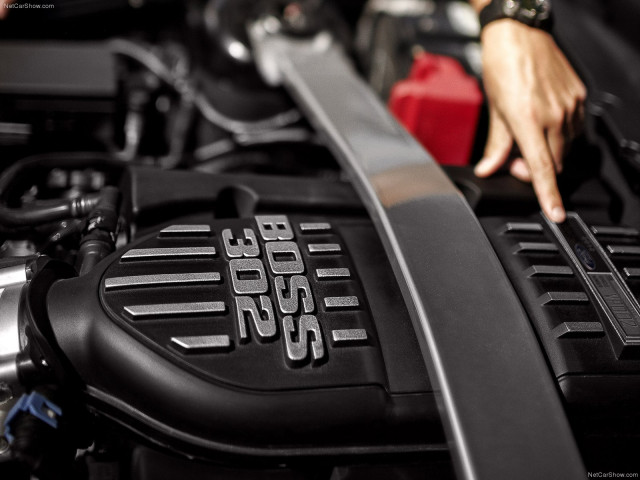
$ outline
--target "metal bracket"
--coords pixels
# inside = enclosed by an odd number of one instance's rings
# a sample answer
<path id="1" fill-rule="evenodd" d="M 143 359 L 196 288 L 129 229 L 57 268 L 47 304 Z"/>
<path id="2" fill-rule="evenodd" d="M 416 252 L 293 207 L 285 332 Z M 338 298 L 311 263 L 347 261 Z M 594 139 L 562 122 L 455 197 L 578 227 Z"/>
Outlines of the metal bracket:
<path id="1" fill-rule="evenodd" d="M 21 350 L 20 328 L 19 326 L 22 291 L 28 279 L 25 264 L 0 269 L 0 383 L 4 383 L 10 386 L 18 384 L 18 370 L 16 359 Z"/>
<path id="2" fill-rule="evenodd" d="M 585 478 L 586 474 L 553 379 L 525 313 L 481 227 L 465 200 L 434 161 L 394 120 L 376 96 L 360 78 L 343 51 L 326 32 L 311 38 L 289 38 L 281 33 L 276 17 L 263 17 L 248 27 L 258 68 L 268 84 L 284 85 L 350 176 L 378 230 L 407 303 L 432 381 L 438 387 L 442 418 L 452 449 L 452 457 L 461 479 L 495 479 Z"/>

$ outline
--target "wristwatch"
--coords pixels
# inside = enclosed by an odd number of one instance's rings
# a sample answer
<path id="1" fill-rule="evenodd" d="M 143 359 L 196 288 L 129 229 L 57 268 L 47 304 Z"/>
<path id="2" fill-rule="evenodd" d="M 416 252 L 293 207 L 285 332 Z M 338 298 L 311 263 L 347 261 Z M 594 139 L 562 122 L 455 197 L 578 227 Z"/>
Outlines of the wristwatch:
<path id="1" fill-rule="evenodd" d="M 493 21 L 505 18 L 509 18 L 520 22 L 532 27 L 541 29 L 546 31 L 550 31 L 552 26 L 552 19 L 551 0 L 491 0 L 489 4 L 480 11 L 479 17 L 481 28 Z"/>

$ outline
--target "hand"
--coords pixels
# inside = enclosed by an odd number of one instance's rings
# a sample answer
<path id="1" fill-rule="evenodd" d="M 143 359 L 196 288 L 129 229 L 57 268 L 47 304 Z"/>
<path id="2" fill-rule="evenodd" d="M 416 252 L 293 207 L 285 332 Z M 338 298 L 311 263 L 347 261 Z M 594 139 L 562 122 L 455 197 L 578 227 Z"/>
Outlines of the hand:
<path id="1" fill-rule="evenodd" d="M 510 174 L 523 181 L 532 182 L 542 210 L 551 221 L 563 222 L 566 216 L 556 181 L 556 174 L 562 172 L 564 148 L 582 127 L 586 88 L 554 41 L 550 34 L 510 19 L 503 19 L 492 22 L 484 28 L 482 33 L 484 81 L 489 103 L 489 133 L 483 159 L 476 165 L 475 174 L 480 177 L 490 176 L 508 161 L 515 139 L 523 158 L 514 159 L 510 165 Z"/>
<path id="2" fill-rule="evenodd" d="M 5 5 L 7 5 L 13 2 L 15 0 L 0 0 L 0 20 L 4 19 L 8 14 L 9 10 Z"/>

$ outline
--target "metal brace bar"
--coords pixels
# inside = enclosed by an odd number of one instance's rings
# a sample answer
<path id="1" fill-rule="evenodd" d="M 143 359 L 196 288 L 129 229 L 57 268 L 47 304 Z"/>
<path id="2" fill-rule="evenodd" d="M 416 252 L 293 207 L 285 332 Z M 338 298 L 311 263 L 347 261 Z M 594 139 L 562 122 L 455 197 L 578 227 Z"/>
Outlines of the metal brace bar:
<path id="1" fill-rule="evenodd" d="M 443 422 L 449 438 L 458 475 L 465 479 L 583 479 L 586 474 L 555 385 L 524 311 L 482 229 L 466 201 L 426 152 L 400 127 L 357 74 L 344 53 L 326 32 L 311 38 L 290 38 L 280 33 L 274 16 L 251 23 L 249 30 L 258 67 L 266 81 L 273 85 L 284 85 L 333 152 L 359 192 L 383 242 L 408 305 L 430 376 L 437 388 Z"/>

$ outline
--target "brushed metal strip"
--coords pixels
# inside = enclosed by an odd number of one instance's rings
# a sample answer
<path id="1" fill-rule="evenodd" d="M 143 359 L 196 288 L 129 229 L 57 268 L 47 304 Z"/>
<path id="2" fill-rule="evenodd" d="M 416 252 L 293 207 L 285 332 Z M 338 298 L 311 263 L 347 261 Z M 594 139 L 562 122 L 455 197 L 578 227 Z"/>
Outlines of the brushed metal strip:
<path id="1" fill-rule="evenodd" d="M 505 225 L 504 233 L 542 233 L 543 229 L 542 224 L 534 222 L 510 222 Z"/>
<path id="2" fill-rule="evenodd" d="M 621 255 L 640 256 L 640 246 L 630 245 L 607 245 L 607 251 L 612 255 Z"/>
<path id="3" fill-rule="evenodd" d="M 549 242 L 519 242 L 516 246 L 514 253 L 524 254 L 529 253 L 554 253 L 559 251 L 559 250 L 556 244 Z"/>
<path id="4" fill-rule="evenodd" d="M 366 342 L 368 338 L 367 333 L 365 329 L 342 329 L 338 330 L 332 330 L 332 338 L 333 342 L 336 346 L 344 344 L 361 343 Z"/>
<path id="5" fill-rule="evenodd" d="M 216 256 L 217 253 L 215 247 L 169 247 L 165 248 L 132 249 L 126 252 L 120 259 L 124 261 L 141 260 L 164 260 L 190 258 L 207 258 Z"/>
<path id="6" fill-rule="evenodd" d="M 319 279 L 327 279 L 344 278 L 348 278 L 352 275 L 348 268 L 320 268 L 316 270 L 316 274 Z"/>
<path id="7" fill-rule="evenodd" d="M 145 287 L 152 286 L 178 285 L 207 283 L 216 283 L 221 281 L 220 273 L 216 272 L 207 272 L 203 273 L 162 274 L 116 277 L 105 279 L 105 290 Z"/>
<path id="8" fill-rule="evenodd" d="M 125 306 L 124 310 L 135 318 L 161 316 L 174 316 L 198 314 L 217 313 L 223 313 L 227 310 L 224 302 L 194 302 L 192 303 L 177 303 L 157 304 L 141 305 Z"/>
<path id="9" fill-rule="evenodd" d="M 321 254 L 336 253 L 340 253 L 342 250 L 340 245 L 332 243 L 328 243 L 324 244 L 308 244 L 308 250 L 310 254 Z"/>
<path id="10" fill-rule="evenodd" d="M 623 270 L 627 278 L 640 278 L 640 268 L 624 268 Z"/>
<path id="11" fill-rule="evenodd" d="M 539 297 L 539 299 L 542 305 L 553 305 L 566 304 L 585 303 L 589 301 L 587 294 L 583 292 L 547 292 Z"/>
<path id="12" fill-rule="evenodd" d="M 162 235 L 202 235 L 211 233 L 211 229 L 210 225 L 202 224 L 198 224 L 194 225 L 172 225 L 161 230 L 160 233 Z"/>
<path id="13" fill-rule="evenodd" d="M 230 337 L 227 335 L 207 335 L 205 336 L 197 336 L 175 337 L 171 337 L 171 343 L 190 353 L 194 353 L 202 350 L 213 351 L 227 350 L 231 345 Z"/>
<path id="14" fill-rule="evenodd" d="M 324 297 L 324 304 L 327 309 L 333 309 L 354 308 L 359 306 L 359 299 L 355 296 L 341 296 L 337 297 Z"/>
<path id="15" fill-rule="evenodd" d="M 634 228 L 625 227 L 607 226 L 592 226 L 591 229 L 592 233 L 598 236 L 630 237 L 636 237 L 640 235 L 640 231 Z"/>
<path id="16" fill-rule="evenodd" d="M 302 232 L 310 232 L 327 231 L 331 230 L 331 225 L 326 222 L 316 222 L 314 223 L 302 223 L 299 225 Z"/>
<path id="17" fill-rule="evenodd" d="M 543 265 L 533 265 L 524 272 L 525 276 L 530 277 L 541 277 L 545 276 L 548 277 L 566 277 L 575 276 L 571 268 L 567 266 Z"/>
<path id="18" fill-rule="evenodd" d="M 585 337 L 602 336 L 604 333 L 604 329 L 601 323 L 597 322 L 565 322 L 553 329 L 553 332 L 557 338 L 576 338 Z"/>

